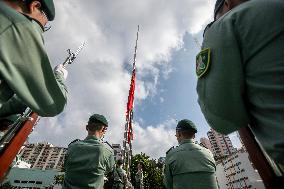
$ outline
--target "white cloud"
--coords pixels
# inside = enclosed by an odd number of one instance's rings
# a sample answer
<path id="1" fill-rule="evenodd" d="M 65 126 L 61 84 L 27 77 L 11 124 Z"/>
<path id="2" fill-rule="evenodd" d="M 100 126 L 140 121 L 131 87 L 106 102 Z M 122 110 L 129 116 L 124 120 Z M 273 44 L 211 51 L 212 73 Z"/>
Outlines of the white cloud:
<path id="1" fill-rule="evenodd" d="M 137 154 L 141 152 L 145 153 L 151 157 L 156 159 L 160 157 L 165 157 L 166 153 L 166 152 L 170 147 L 175 146 L 177 145 L 177 141 L 175 136 L 175 132 L 176 120 L 174 119 L 170 119 L 156 126 L 149 126 L 145 128 L 141 127 L 138 123 L 135 123 L 134 129 L 134 133 L 133 150 L 134 154 Z"/>
<path id="2" fill-rule="evenodd" d="M 145 0 L 141 1 L 123 0 L 118 1 L 102 0 L 62 0 L 56 2 L 56 17 L 51 30 L 47 32 L 45 38 L 46 44 L 53 66 L 64 61 L 67 47 L 74 50 L 85 40 L 87 44 L 73 65 L 68 66 L 69 74 L 66 82 L 69 92 L 69 97 L 67 107 L 61 115 L 54 118 L 43 118 L 31 136 L 31 141 L 39 141 L 46 140 L 57 145 L 65 146 L 75 138 L 83 138 L 86 134 L 85 125 L 90 115 L 94 113 L 100 113 L 106 115 L 111 125 L 107 139 L 112 143 L 121 143 L 124 130 L 125 112 L 130 80 L 130 70 L 125 70 L 125 64 L 132 64 L 133 54 L 136 36 L 137 25 L 140 25 L 137 60 L 137 85 L 135 97 L 136 104 L 140 104 L 150 96 L 156 95 L 160 77 L 167 78 L 174 65 L 169 64 L 173 51 L 181 48 L 183 44 L 182 38 L 186 32 L 196 33 L 211 18 L 212 4 L 206 0 L 181 0 L 177 1 L 157 0 Z M 152 126 L 138 125 L 135 129 L 137 140 L 133 141 L 138 150 L 147 150 L 151 141 L 156 141 L 150 148 L 157 149 L 148 151 L 151 155 L 159 156 L 156 152 L 163 153 L 174 140 L 169 134 L 170 130 L 163 124 L 154 127 Z"/>

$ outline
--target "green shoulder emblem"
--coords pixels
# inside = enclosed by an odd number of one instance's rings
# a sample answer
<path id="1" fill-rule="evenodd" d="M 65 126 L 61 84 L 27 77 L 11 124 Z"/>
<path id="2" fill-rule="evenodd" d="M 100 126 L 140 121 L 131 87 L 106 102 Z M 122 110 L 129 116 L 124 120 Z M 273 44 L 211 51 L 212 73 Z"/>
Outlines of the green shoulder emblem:
<path id="1" fill-rule="evenodd" d="M 196 56 L 196 73 L 198 77 L 199 78 L 203 76 L 208 70 L 210 63 L 210 56 L 211 52 L 210 48 L 207 48 L 203 50 Z"/>

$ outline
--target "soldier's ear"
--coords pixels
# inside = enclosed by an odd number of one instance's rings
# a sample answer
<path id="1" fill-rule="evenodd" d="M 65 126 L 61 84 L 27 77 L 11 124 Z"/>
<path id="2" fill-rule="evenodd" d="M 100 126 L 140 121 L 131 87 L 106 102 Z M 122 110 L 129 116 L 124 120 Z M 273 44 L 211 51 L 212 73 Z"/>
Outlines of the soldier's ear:
<path id="1" fill-rule="evenodd" d="M 225 0 L 224 6 L 225 6 L 229 9 L 227 10 L 231 10 L 232 9 L 240 3 L 240 0 L 235 1 L 237 0 Z"/>
<path id="2" fill-rule="evenodd" d="M 177 137 L 181 137 L 181 132 L 179 131 L 177 131 L 176 134 Z"/>
<path id="3" fill-rule="evenodd" d="M 31 14 L 36 11 L 40 10 L 41 6 L 41 3 L 38 1 L 32 1 L 29 5 L 28 3 L 28 7 L 27 7 L 30 14 Z"/>
<path id="4" fill-rule="evenodd" d="M 231 1 L 229 0 L 225 0 L 223 7 L 224 10 L 224 8 L 230 10 L 231 8 Z"/>
<path id="5" fill-rule="evenodd" d="M 87 124 L 86 126 L 86 130 L 89 131 L 89 128 Z"/>

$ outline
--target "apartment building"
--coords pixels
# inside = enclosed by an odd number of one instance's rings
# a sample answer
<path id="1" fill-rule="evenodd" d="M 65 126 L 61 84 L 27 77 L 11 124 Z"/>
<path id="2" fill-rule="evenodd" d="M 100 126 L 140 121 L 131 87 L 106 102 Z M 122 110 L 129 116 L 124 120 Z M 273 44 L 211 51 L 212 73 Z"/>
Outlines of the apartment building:
<path id="1" fill-rule="evenodd" d="M 122 149 L 120 144 L 112 144 L 112 148 L 114 152 L 114 154 L 115 160 L 122 159 L 123 153 Z"/>
<path id="2" fill-rule="evenodd" d="M 213 152 L 210 141 L 208 141 L 210 140 L 204 137 L 203 137 L 201 138 L 200 139 L 200 145 L 208 149 L 213 153 Z"/>
<path id="3" fill-rule="evenodd" d="M 64 162 L 64 158 L 67 151 L 67 148 L 60 147 L 56 147 L 49 143 L 45 142 L 41 143 L 27 144 L 25 144 L 21 150 L 20 149 L 19 155 L 22 159 L 32 165 L 31 166 L 30 168 L 37 168 L 42 170 L 55 169 L 59 171 L 63 169 Z"/>
<path id="4" fill-rule="evenodd" d="M 235 152 L 236 150 L 233 146 L 231 140 L 228 136 L 224 135 L 221 134 L 217 132 L 211 128 L 210 131 L 207 132 L 207 135 L 209 139 L 214 157 L 217 158 L 226 156 L 231 154 Z"/>
<path id="5" fill-rule="evenodd" d="M 261 178 L 258 172 L 254 167 L 251 161 L 250 161 L 248 153 L 242 148 L 236 152 L 219 161 L 218 161 L 216 173 L 217 177 L 218 184 L 220 189 L 265 189 L 265 187 Z"/>

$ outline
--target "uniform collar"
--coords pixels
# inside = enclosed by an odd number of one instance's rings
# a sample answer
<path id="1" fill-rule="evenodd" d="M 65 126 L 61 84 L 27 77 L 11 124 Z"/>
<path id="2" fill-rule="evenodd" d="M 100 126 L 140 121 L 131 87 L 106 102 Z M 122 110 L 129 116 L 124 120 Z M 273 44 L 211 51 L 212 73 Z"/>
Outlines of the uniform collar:
<path id="1" fill-rule="evenodd" d="M 101 139 L 93 135 L 89 135 L 84 139 L 86 140 L 90 139 L 97 140 L 101 141 Z"/>
<path id="2" fill-rule="evenodd" d="M 39 21 L 31 17 L 30 16 L 20 12 L 17 13 L 19 13 L 26 17 L 26 18 L 32 22 L 38 23 L 37 24 L 37 25 L 41 30 L 42 34 L 44 32 L 44 28 Z"/>
<path id="3" fill-rule="evenodd" d="M 182 141 L 181 142 L 179 145 L 181 145 L 185 143 L 193 143 L 193 139 L 185 139 Z"/>

